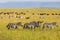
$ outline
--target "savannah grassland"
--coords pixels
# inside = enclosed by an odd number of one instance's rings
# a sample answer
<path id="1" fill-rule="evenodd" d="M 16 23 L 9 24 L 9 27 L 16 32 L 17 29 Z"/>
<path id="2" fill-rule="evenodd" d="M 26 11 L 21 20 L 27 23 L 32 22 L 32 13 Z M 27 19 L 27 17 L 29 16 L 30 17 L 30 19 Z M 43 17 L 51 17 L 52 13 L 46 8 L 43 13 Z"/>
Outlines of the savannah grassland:
<path id="1" fill-rule="evenodd" d="M 29 16 L 31 18 L 29 19 L 21 18 L 23 19 L 19 18 L 14 18 L 9 19 L 8 16 L 9 15 L 5 15 L 1 14 L 0 17 L 3 16 L 5 16 L 5 18 L 3 19 L 0 18 L 0 40 L 60 40 L 60 22 L 60 18 L 57 17 L 57 15 L 51 15 L 51 13 L 60 13 L 60 9 L 48 8 L 50 9 L 46 8 L 33 8 L 29 9 L 29 8 L 20 9 L 16 8 L 18 9 L 0 9 L 0 12 L 19 12 L 17 13 L 23 12 L 27 14 L 25 15 L 21 14 L 21 16 Z M 32 21 L 43 21 L 42 26 L 38 28 L 32 29 L 34 30 L 26 29 L 22 29 L 24 28 L 20 26 L 20 27 L 17 28 L 19 29 L 12 29 L 8 30 L 6 26 L 7 24 L 13 22 L 11 23 L 22 22 L 24 25 L 24 23 L 28 23 Z M 48 27 L 46 30 L 42 31 L 43 23 L 45 23 L 46 22 L 57 22 L 59 26 L 59 27 L 54 27 L 51 31 Z M 41 15 L 37 15 L 40 13 L 48 13 L 50 15 L 43 15 L 44 18 L 40 18 Z M 14 14 L 10 14 L 10 15 L 14 15 L 14 17 L 17 15 L 13 13 Z M 32 15 L 32 13 L 35 13 L 35 15 Z"/>

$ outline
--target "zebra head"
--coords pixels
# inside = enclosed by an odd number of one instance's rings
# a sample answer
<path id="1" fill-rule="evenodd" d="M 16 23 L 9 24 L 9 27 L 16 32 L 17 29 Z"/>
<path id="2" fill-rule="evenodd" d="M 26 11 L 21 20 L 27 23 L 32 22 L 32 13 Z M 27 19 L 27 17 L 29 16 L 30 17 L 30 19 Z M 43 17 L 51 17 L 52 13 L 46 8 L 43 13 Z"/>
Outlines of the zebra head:
<path id="1" fill-rule="evenodd" d="M 52 22 L 52 25 L 58 27 L 58 26 L 57 22 Z"/>

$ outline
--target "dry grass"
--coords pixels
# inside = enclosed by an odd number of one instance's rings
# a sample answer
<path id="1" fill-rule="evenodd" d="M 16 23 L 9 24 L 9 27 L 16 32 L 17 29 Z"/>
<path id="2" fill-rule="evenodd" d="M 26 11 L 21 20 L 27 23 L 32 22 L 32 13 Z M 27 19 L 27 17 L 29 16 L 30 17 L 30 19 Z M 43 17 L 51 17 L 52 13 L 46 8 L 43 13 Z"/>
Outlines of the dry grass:
<path id="1" fill-rule="evenodd" d="M 60 29 L 60 18 L 57 18 L 57 16 L 52 16 L 51 13 L 60 13 L 60 9 L 53 9 L 55 8 L 51 9 L 53 8 L 49 9 L 43 8 L 45 9 L 38 8 L 40 9 L 36 8 L 38 9 L 34 8 L 36 9 L 32 8 L 34 9 L 0 9 L 0 12 L 3 12 L 1 11 L 6 12 L 23 12 L 27 14 L 25 15 L 20 15 L 23 16 L 30 16 L 31 18 L 30 19 L 26 19 L 22 18 L 22 19 L 17 18 L 9 19 L 7 15 L 6 14 L 6 18 L 5 19 L 1 19 L 0 17 L 0 40 L 60 40 L 60 30 L 59 32 Z M 15 22 L 13 23 L 18 22 L 22 22 L 23 24 L 27 22 L 31 22 L 32 21 L 43 21 L 43 23 L 48 22 L 57 22 L 59 26 L 59 27 L 54 27 L 53 30 L 46 29 L 45 31 L 42 31 L 42 26 L 38 28 L 32 29 L 34 30 L 26 29 L 22 29 L 24 28 L 20 26 L 18 29 L 12 29 L 8 30 L 6 27 L 7 24 L 11 22 Z M 44 13 L 43 12 L 50 14 L 49 16 L 45 15 L 43 17 L 45 18 L 38 18 L 41 16 L 36 14 L 40 13 Z M 35 15 L 32 15 L 32 13 L 35 13 Z M 4 16 L 2 15 L 4 14 L 0 15 L 0 16 Z M 14 14 L 13 14 L 14 16 L 16 15 Z M 28 11 L 30 12 L 27 12 Z"/>

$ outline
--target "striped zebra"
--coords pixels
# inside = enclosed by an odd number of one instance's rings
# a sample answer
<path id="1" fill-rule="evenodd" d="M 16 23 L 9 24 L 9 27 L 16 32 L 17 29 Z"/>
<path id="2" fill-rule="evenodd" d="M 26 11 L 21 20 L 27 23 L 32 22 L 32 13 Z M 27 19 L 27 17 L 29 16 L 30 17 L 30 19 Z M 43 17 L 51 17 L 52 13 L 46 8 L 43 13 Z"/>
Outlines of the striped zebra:
<path id="1" fill-rule="evenodd" d="M 43 26 L 42 30 L 43 28 L 43 30 L 47 28 L 53 29 L 54 26 L 58 27 L 58 26 L 57 22 L 54 22 L 50 23 L 44 23 Z"/>
<path id="2" fill-rule="evenodd" d="M 40 24 L 43 23 L 39 21 L 37 22 L 33 21 L 29 23 L 25 23 L 23 28 L 26 28 L 24 29 L 28 28 L 33 29 L 42 25 Z"/>
<path id="3" fill-rule="evenodd" d="M 8 29 L 13 28 L 17 29 L 17 27 L 22 25 L 22 23 L 20 22 L 16 23 L 9 23 L 7 26 Z"/>

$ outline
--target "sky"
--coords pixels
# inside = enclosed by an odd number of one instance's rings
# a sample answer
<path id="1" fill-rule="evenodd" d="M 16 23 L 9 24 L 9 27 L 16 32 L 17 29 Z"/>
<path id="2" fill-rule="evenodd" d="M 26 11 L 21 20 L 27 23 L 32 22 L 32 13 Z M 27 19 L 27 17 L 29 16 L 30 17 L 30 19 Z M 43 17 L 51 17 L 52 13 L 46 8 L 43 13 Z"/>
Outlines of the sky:
<path id="1" fill-rule="evenodd" d="M 46 2 L 59 2 L 60 0 L 0 0 L 0 2 L 3 2 L 1 3 L 6 2 L 14 2 L 25 1 L 35 1 Z"/>
<path id="2" fill-rule="evenodd" d="M 60 8 L 60 0 L 0 0 L 0 8 Z"/>

